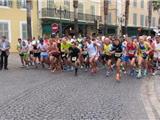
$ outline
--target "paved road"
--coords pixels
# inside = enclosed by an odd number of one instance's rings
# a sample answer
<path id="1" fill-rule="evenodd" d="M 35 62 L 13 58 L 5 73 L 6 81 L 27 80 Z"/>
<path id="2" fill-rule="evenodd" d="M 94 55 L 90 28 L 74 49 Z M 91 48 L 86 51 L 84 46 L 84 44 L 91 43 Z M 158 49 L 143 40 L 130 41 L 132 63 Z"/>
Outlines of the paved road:
<path id="1" fill-rule="evenodd" d="M 159 107 L 156 107 L 154 103 L 158 106 L 160 106 L 160 98 L 159 87 L 160 85 L 159 76 L 154 77 L 150 77 L 143 79 L 138 80 L 134 78 L 127 76 L 123 76 L 122 82 L 119 84 L 114 81 L 114 75 L 111 75 L 108 79 L 104 75 L 104 71 L 99 72 L 96 76 L 92 76 L 88 73 L 82 72 L 78 77 L 74 77 L 73 73 L 69 72 L 63 73 L 51 73 L 47 70 L 37 69 L 39 70 L 32 69 L 28 70 L 18 67 L 20 66 L 18 56 L 12 55 L 10 58 L 10 62 L 9 71 L 0 71 L 0 120 L 151 120 L 160 120 L 159 113 Z"/>

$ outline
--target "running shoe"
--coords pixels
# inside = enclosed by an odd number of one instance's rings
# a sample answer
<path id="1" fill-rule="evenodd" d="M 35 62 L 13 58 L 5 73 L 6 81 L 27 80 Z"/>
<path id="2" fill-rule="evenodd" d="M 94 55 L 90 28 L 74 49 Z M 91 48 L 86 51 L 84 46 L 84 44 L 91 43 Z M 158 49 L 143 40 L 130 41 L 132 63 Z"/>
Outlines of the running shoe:
<path id="1" fill-rule="evenodd" d="M 110 73 L 108 70 L 106 73 L 106 77 L 109 77 Z"/>
<path id="2" fill-rule="evenodd" d="M 70 71 L 74 71 L 74 67 L 72 65 L 69 69 Z"/>
<path id="3" fill-rule="evenodd" d="M 155 71 L 151 74 L 154 76 L 157 74 L 157 71 Z"/>
<path id="4" fill-rule="evenodd" d="M 127 71 L 124 70 L 124 74 L 127 74 Z"/>
<path id="5" fill-rule="evenodd" d="M 118 74 L 120 73 L 116 74 L 116 79 L 119 83 L 120 79 L 120 74 Z"/>
<path id="6" fill-rule="evenodd" d="M 142 77 L 142 76 L 141 72 L 138 72 L 137 77 L 138 79 Z"/>
<path id="7" fill-rule="evenodd" d="M 29 69 L 29 65 L 25 65 L 26 69 L 28 70 Z"/>
<path id="8" fill-rule="evenodd" d="M 43 62 L 42 64 L 42 68 L 45 68 L 45 66 Z"/>
<path id="9" fill-rule="evenodd" d="M 130 71 L 129 75 L 132 76 L 134 76 L 134 70 L 133 69 L 131 70 Z"/>
<path id="10" fill-rule="evenodd" d="M 78 68 L 75 68 L 75 76 L 79 75 L 78 74 Z"/>
<path id="11" fill-rule="evenodd" d="M 144 70 L 144 74 L 142 75 L 147 76 L 147 70 Z"/>

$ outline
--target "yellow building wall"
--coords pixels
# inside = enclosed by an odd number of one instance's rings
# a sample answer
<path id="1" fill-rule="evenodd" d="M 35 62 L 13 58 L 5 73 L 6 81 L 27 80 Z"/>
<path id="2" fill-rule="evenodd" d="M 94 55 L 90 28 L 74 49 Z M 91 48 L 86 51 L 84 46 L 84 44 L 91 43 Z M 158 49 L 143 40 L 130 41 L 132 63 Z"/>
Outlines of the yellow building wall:
<path id="1" fill-rule="evenodd" d="M 137 26 L 135 27 L 147 27 L 149 26 L 145 26 L 145 20 L 146 18 L 145 17 L 148 16 L 148 1 L 150 0 L 144 0 L 144 8 L 141 8 L 141 0 L 137 0 L 137 5 L 135 8 L 133 5 L 133 1 L 135 0 L 130 0 L 129 15 L 128 27 L 129 26 L 136 26 L 134 25 L 133 24 L 133 14 L 136 13 L 137 15 Z M 155 23 L 157 27 L 158 23 L 158 15 L 156 11 L 152 11 L 152 17 L 155 17 L 156 19 Z M 140 19 L 141 15 L 144 15 L 144 22 L 144 26 L 141 26 L 141 17 Z M 124 1 L 122 5 L 123 5 L 123 13 L 126 13 L 124 12 L 125 10 L 125 0 L 122 1 Z M 152 25 L 151 23 L 151 27 L 154 27 Z"/>
<path id="2" fill-rule="evenodd" d="M 17 43 L 17 39 L 20 38 L 21 34 L 20 36 L 20 22 L 22 21 L 26 21 L 26 10 L 24 9 L 17 8 L 17 1 L 15 0 L 13 2 L 13 4 L 11 8 L 1 8 L 0 6 L 0 20 L 9 20 L 10 22 L 11 32 L 10 30 L 11 38 L 10 37 L 11 45 L 11 52 L 15 52 L 17 51 L 16 49 Z M 32 15 L 32 28 L 33 36 L 36 36 L 36 38 L 39 34 L 38 26 L 39 26 L 38 22 L 37 9 L 37 0 L 34 0 L 33 4 Z"/>

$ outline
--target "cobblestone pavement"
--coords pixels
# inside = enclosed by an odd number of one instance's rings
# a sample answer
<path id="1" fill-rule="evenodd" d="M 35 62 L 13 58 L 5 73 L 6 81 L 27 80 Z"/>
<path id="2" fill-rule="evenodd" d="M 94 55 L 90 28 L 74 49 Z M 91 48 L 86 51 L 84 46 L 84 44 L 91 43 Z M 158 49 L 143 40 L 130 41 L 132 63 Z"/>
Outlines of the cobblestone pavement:
<path id="1" fill-rule="evenodd" d="M 121 83 L 116 83 L 114 79 L 114 75 L 112 75 L 108 78 L 105 77 L 103 70 L 96 75 L 92 77 L 89 73 L 81 72 L 78 77 L 74 77 L 72 72 L 58 73 L 51 73 L 47 70 L 38 69 L 38 70 L 33 69 L 27 70 L 19 67 L 20 65 L 18 60 L 18 56 L 12 55 L 10 58 L 10 62 L 9 71 L 1 71 L 0 74 L 0 120 L 149 120 L 148 113 L 145 105 L 142 89 L 143 84 L 145 80 L 132 78 L 127 76 L 123 76 Z M 160 119 L 158 115 L 153 118 L 157 120 Z M 158 77 L 157 80 L 155 84 L 159 84 Z M 158 87 L 155 88 L 158 89 Z"/>

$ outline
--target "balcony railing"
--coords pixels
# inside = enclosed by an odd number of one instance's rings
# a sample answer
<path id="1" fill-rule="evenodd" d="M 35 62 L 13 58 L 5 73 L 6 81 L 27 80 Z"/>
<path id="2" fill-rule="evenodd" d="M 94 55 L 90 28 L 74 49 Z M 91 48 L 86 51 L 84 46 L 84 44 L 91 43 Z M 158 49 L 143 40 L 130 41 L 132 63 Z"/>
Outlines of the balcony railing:
<path id="1" fill-rule="evenodd" d="M 12 1 L 2 1 L 0 0 L 0 6 L 11 7 L 12 7 Z"/>
<path id="2" fill-rule="evenodd" d="M 17 8 L 26 8 L 26 2 L 17 1 Z"/>
<path id="3" fill-rule="evenodd" d="M 63 19 L 74 20 L 74 12 L 69 11 L 65 10 L 61 10 L 54 8 L 42 8 L 42 18 L 50 17 L 53 18 L 60 19 L 60 17 Z M 102 21 L 102 17 L 100 16 L 92 15 L 90 14 L 78 13 L 78 20 L 84 21 L 87 22 L 94 22 L 95 20 L 99 20 L 100 22 Z"/>

